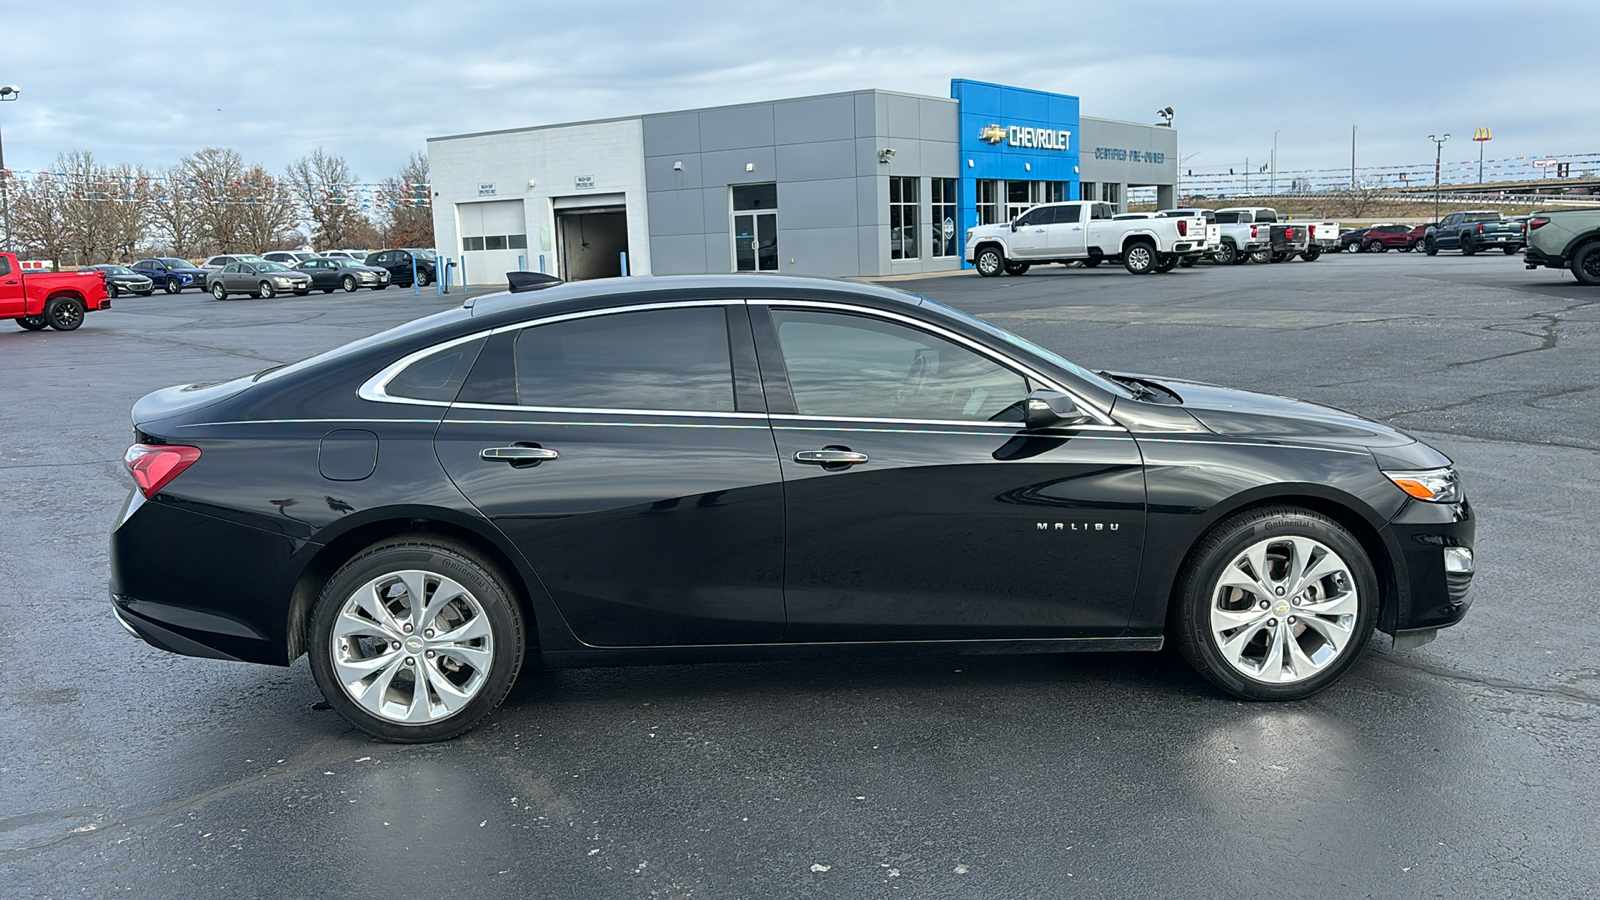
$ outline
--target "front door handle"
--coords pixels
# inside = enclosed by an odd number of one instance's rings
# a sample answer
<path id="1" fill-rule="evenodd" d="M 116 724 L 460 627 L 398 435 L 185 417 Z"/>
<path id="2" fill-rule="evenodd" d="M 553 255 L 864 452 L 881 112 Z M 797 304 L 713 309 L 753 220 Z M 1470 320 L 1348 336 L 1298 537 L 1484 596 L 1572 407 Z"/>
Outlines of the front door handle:
<path id="1" fill-rule="evenodd" d="M 539 447 L 517 446 L 508 447 L 492 447 L 483 449 L 480 454 L 482 459 L 494 461 L 521 462 L 552 460 L 556 459 L 560 456 L 556 450 Z"/>
<path id="2" fill-rule="evenodd" d="M 844 450 L 830 449 L 797 451 L 794 455 L 794 460 L 799 463 L 828 466 L 841 464 L 848 465 L 865 463 L 869 461 L 867 454 Z"/>

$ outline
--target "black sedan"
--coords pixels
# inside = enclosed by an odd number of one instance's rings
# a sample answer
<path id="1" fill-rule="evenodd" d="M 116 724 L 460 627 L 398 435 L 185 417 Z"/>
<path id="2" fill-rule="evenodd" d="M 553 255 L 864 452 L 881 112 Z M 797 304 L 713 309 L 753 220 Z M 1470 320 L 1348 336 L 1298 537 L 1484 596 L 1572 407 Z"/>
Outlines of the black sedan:
<path id="1" fill-rule="evenodd" d="M 312 284 L 310 276 L 279 263 L 261 260 L 253 262 L 233 262 L 207 277 L 207 288 L 216 299 L 223 300 L 231 294 L 242 293 L 253 297 L 270 298 L 284 292 L 291 292 L 298 295 L 309 294 Z"/>
<path id="2" fill-rule="evenodd" d="M 910 294 L 874 287 L 783 277 L 716 276 L 592 281 L 489 296 L 291 365 L 226 382 L 168 388 L 138 401 L 126 464 L 136 484 L 111 535 L 111 609 L 133 634 L 175 653 L 284 665 L 305 653 L 325 699 L 357 728 L 391 741 L 437 741 L 469 730 L 502 702 L 523 664 L 580 665 L 860 653 L 1157 650 L 1168 640 L 1215 686 L 1242 699 L 1299 699 L 1327 687 L 1359 659 L 1375 627 L 1413 647 L 1465 615 L 1475 520 L 1450 459 L 1395 428 L 1312 403 L 1174 379 L 1092 372 L 987 323 Z"/>
<path id="3" fill-rule="evenodd" d="M 393 249 L 374 252 L 366 257 L 365 265 L 384 269 L 389 272 L 393 283 L 400 286 L 413 286 L 413 279 L 416 285 L 426 287 L 437 279 L 436 271 L 437 259 L 431 250 Z"/>
<path id="4" fill-rule="evenodd" d="M 295 266 L 295 270 L 311 276 L 311 288 L 330 293 L 338 287 L 351 293 L 364 286 L 373 290 L 382 290 L 389 286 L 391 280 L 389 272 L 384 269 L 362 265 L 348 258 L 317 258 L 305 261 Z"/>
<path id="5" fill-rule="evenodd" d="M 84 271 L 104 271 L 108 293 L 112 298 L 125 294 L 135 294 L 148 297 L 154 293 L 154 282 L 150 278 L 122 265 L 110 264 L 98 264 L 84 267 Z"/>

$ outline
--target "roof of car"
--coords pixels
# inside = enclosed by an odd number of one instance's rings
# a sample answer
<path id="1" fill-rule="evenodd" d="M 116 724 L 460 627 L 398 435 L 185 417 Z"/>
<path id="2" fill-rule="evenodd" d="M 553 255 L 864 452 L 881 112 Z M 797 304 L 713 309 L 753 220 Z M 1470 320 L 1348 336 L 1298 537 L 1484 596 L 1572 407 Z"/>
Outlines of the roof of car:
<path id="1" fill-rule="evenodd" d="M 853 294 L 865 299 L 917 306 L 924 299 L 912 293 L 873 285 L 823 278 L 749 274 L 719 274 L 711 275 L 638 276 L 588 280 L 557 285 L 539 290 L 514 294 L 508 291 L 471 298 L 463 304 L 477 316 L 594 297 L 613 297 L 664 292 L 678 293 L 704 291 L 707 299 L 724 299 L 738 294 L 755 299 L 775 299 L 791 296 L 798 300 L 820 292 Z"/>

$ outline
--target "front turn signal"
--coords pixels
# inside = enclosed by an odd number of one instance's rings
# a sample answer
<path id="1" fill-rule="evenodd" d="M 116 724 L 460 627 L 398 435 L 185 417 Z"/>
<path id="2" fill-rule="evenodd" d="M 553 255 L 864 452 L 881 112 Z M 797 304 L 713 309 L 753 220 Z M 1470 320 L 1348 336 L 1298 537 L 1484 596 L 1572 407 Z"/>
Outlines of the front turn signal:
<path id="1" fill-rule="evenodd" d="M 1398 487 L 1410 496 L 1427 502 L 1444 503 L 1459 502 L 1462 496 L 1459 475 L 1454 468 L 1415 471 L 1385 471 L 1384 474 Z"/>

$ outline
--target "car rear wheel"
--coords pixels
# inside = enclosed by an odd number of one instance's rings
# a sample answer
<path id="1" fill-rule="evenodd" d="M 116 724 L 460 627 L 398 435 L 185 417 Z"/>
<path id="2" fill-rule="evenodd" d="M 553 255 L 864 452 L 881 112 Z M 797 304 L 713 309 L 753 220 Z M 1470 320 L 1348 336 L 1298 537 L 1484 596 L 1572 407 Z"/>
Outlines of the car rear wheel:
<path id="1" fill-rule="evenodd" d="M 1508 245 L 1502 248 L 1503 254 L 1507 256 L 1515 255 L 1521 248 L 1514 245 Z"/>
<path id="2" fill-rule="evenodd" d="M 981 276 L 986 277 L 994 277 L 1003 273 L 1005 265 L 1004 257 L 997 248 L 990 246 L 979 250 L 975 258 L 975 266 Z"/>
<path id="3" fill-rule="evenodd" d="M 1157 261 L 1153 269 L 1154 272 L 1159 274 L 1169 272 L 1178 265 L 1180 258 L 1177 254 L 1158 254 Z"/>
<path id="4" fill-rule="evenodd" d="M 1270 262 L 1273 255 L 1270 250 L 1260 250 L 1249 254 L 1249 258 L 1253 263 L 1264 264 Z"/>
<path id="5" fill-rule="evenodd" d="M 213 283 L 210 291 L 213 297 L 217 300 L 225 300 L 229 294 L 221 282 Z"/>
<path id="6" fill-rule="evenodd" d="M 418 269 L 416 280 L 417 286 L 424 287 L 431 285 L 431 275 L 425 270 Z"/>
<path id="7" fill-rule="evenodd" d="M 29 316 L 27 317 L 19 317 L 14 320 L 21 328 L 27 331 L 39 331 L 49 326 L 44 316 Z"/>
<path id="8" fill-rule="evenodd" d="M 169 276 L 165 281 L 163 286 L 166 293 L 171 294 L 177 294 L 181 292 L 182 287 L 178 280 L 174 277 Z"/>
<path id="9" fill-rule="evenodd" d="M 1081 261 L 1082 268 L 1094 268 L 1098 266 L 1106 259 L 1100 255 L 1091 255 Z"/>
<path id="10" fill-rule="evenodd" d="M 1004 268 L 1007 275 L 1018 276 L 1025 274 L 1030 268 L 1030 264 L 1024 262 L 1008 261 Z"/>
<path id="11" fill-rule="evenodd" d="M 1313 262 L 1320 258 L 1322 251 L 1321 245 L 1313 244 L 1308 246 L 1306 250 L 1302 252 L 1302 258 L 1308 262 Z"/>
<path id="12" fill-rule="evenodd" d="M 1198 256 L 1190 255 L 1182 258 L 1178 264 L 1180 267 L 1187 268 L 1194 267 L 1197 263 L 1199 258 Z"/>
<path id="13" fill-rule="evenodd" d="M 1469 234 L 1462 234 L 1459 240 L 1460 249 L 1463 256 L 1473 256 L 1476 252 L 1476 248 L 1473 237 Z"/>
<path id="14" fill-rule="evenodd" d="M 1371 637 L 1376 611 L 1377 587 L 1372 565 L 1360 543 L 1338 523 L 1310 510 L 1281 506 L 1248 511 L 1222 523 L 1197 545 L 1180 582 L 1173 616 L 1181 654 L 1202 675 L 1225 692 L 1250 700 L 1285 700 L 1305 698 L 1331 685 L 1357 660 Z"/>
<path id="15" fill-rule="evenodd" d="M 256 296 L 263 299 L 269 299 L 274 297 L 276 292 L 270 281 L 264 281 L 259 284 Z"/>
<path id="16" fill-rule="evenodd" d="M 1573 258 L 1572 270 L 1576 279 L 1582 284 L 1590 286 L 1600 285 L 1600 242 L 1592 242 L 1578 249 Z"/>
<path id="17" fill-rule="evenodd" d="M 1157 255 L 1154 247 L 1147 243 L 1140 242 L 1128 246 L 1123 253 L 1123 261 L 1125 269 L 1131 274 L 1146 274 L 1151 272 L 1155 269 Z"/>
<path id="18" fill-rule="evenodd" d="M 330 705 L 356 728 L 385 740 L 408 743 L 445 740 L 470 730 L 500 705 L 519 673 L 525 650 L 525 634 L 520 613 L 510 588 L 491 564 L 466 547 L 433 538 L 405 536 L 378 543 L 344 565 L 325 586 L 313 613 L 309 638 L 311 668 L 319 688 Z"/>
<path id="19" fill-rule="evenodd" d="M 1214 251 L 1213 256 L 1214 261 L 1220 265 L 1230 265 L 1237 261 L 1238 253 L 1234 244 L 1230 242 L 1224 242 Z"/>
<path id="20" fill-rule="evenodd" d="M 330 294 L 335 290 L 332 288 L 322 288 L 321 291 L 326 294 Z"/>
<path id="21" fill-rule="evenodd" d="M 47 302 L 43 317 L 51 328 L 62 332 L 76 330 L 84 321 L 85 309 L 82 302 L 72 297 L 58 297 Z"/>

